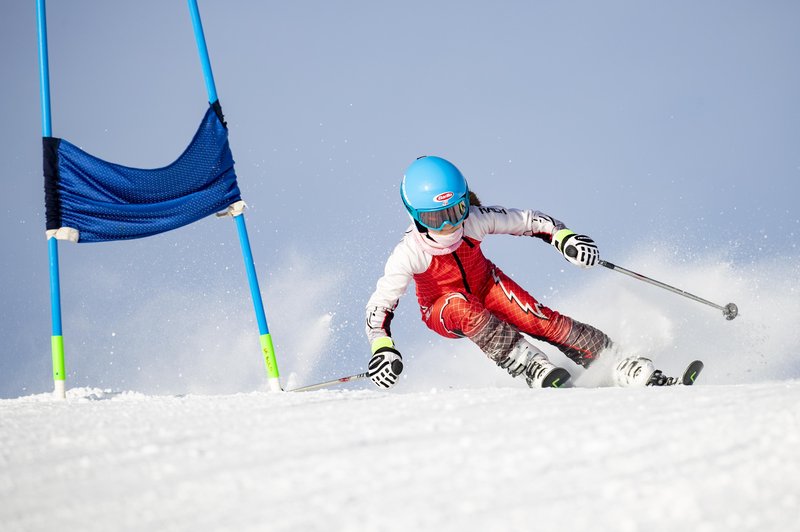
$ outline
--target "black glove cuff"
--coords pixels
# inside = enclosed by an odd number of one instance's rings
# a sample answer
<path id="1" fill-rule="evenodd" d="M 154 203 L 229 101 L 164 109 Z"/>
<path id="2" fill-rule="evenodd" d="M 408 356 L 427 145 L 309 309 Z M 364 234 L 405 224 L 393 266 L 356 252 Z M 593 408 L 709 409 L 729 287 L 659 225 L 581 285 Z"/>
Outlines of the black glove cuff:
<path id="1" fill-rule="evenodd" d="M 386 347 L 381 347 L 376 350 L 373 354 L 373 356 L 383 352 L 390 352 L 395 354 L 399 357 L 402 358 L 402 356 L 399 351 L 392 347 L 388 347 L 384 346 Z"/>

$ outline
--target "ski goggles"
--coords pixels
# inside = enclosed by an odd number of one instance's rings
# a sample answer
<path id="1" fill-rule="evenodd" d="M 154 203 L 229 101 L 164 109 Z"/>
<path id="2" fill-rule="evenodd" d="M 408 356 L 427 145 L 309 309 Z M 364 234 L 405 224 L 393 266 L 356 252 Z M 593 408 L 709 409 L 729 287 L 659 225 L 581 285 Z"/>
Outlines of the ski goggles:
<path id="1" fill-rule="evenodd" d="M 414 220 L 418 221 L 422 225 L 431 230 L 440 231 L 448 224 L 452 226 L 456 226 L 466 218 L 469 208 L 468 196 L 464 195 L 459 201 L 450 206 L 433 210 L 417 210 L 406 204 L 406 206 Z"/>

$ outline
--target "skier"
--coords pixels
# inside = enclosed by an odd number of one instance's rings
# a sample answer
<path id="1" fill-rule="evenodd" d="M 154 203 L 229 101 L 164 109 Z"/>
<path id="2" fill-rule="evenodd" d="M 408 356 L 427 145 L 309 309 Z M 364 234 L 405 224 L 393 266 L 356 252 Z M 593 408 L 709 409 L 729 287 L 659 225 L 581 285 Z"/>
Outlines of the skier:
<path id="1" fill-rule="evenodd" d="M 555 366 L 541 350 L 527 340 L 522 333 L 555 346 L 577 365 L 588 367 L 613 346 L 610 338 L 599 329 L 573 319 L 543 305 L 486 258 L 481 251 L 481 242 L 489 233 L 536 237 L 552 245 L 571 263 L 583 268 L 595 266 L 599 260 L 598 248 L 592 239 L 567 229 L 563 223 L 538 211 L 482 205 L 459 170 L 447 160 L 432 155 L 417 158 L 406 171 L 400 186 L 401 198 L 413 222 L 388 259 L 384 272 L 367 304 L 366 329 L 372 352 L 367 374 L 378 387 L 388 388 L 395 384 L 403 368 L 402 357 L 391 337 L 390 325 L 400 298 L 413 278 L 423 321 L 430 329 L 447 338 L 469 338 L 493 361 L 513 377 L 523 377 L 531 388 L 564 386 L 571 376 L 566 369 Z M 614 366 L 614 382 L 621 386 L 663 385 L 673 381 L 654 369 L 651 359 L 627 356 Z"/>

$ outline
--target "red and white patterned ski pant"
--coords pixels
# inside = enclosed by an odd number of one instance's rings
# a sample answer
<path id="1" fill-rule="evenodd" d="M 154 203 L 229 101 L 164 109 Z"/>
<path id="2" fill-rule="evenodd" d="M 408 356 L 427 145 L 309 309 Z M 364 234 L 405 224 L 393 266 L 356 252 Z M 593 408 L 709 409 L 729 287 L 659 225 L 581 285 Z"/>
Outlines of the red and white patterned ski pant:
<path id="1" fill-rule="evenodd" d="M 430 329 L 445 337 L 452 338 L 469 337 L 493 358 L 506 353 L 490 353 L 484 346 L 487 330 L 499 321 L 513 326 L 516 330 L 556 346 L 576 363 L 585 366 L 590 365 L 602 350 L 611 345 L 610 339 L 598 329 L 572 319 L 539 303 L 534 297 L 496 267 L 490 270 L 491 280 L 480 294 L 453 292 L 441 295 L 423 314 L 423 320 Z M 503 341 L 495 338 L 493 342 Z"/>

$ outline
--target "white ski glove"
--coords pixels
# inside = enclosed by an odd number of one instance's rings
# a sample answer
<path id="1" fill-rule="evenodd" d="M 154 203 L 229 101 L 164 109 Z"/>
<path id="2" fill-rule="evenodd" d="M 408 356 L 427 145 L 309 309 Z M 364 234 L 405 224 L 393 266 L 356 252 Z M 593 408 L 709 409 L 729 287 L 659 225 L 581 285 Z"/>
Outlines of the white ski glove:
<path id="1" fill-rule="evenodd" d="M 596 244 L 590 237 L 583 235 L 579 235 L 568 229 L 561 229 L 554 235 L 552 243 L 563 255 L 567 261 L 580 267 L 587 268 L 594 266 L 599 262 L 599 251 Z"/>
<path id="2" fill-rule="evenodd" d="M 374 346 L 374 353 L 369 362 L 368 367 L 367 375 L 378 387 L 389 388 L 395 384 L 403 370 L 402 355 L 394 347 L 390 339 L 388 342 L 379 342 L 384 345 Z"/>

